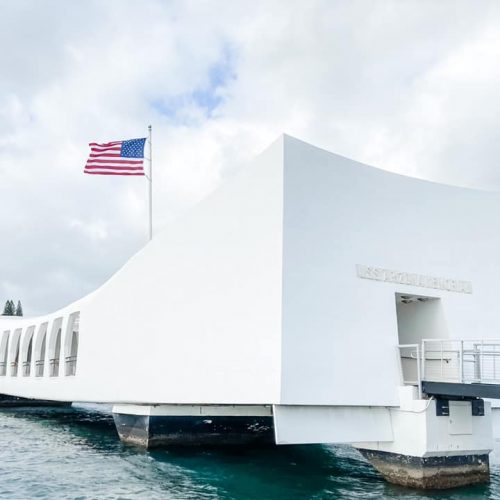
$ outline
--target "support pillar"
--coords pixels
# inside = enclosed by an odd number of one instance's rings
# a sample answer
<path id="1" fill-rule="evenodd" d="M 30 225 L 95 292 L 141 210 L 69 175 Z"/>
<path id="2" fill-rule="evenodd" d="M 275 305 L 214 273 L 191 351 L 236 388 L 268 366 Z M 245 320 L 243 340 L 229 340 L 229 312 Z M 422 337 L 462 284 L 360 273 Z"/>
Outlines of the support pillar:
<path id="1" fill-rule="evenodd" d="M 489 454 L 493 447 L 491 404 L 478 399 L 474 401 L 435 399 L 426 400 L 417 398 L 413 388 L 406 387 L 402 389 L 401 407 L 390 409 L 394 438 L 389 442 L 359 443 L 355 445 L 363 455 L 389 482 L 409 487 L 427 489 L 443 489 L 489 482 Z"/>
<path id="2" fill-rule="evenodd" d="M 152 448 L 168 446 L 214 446 L 237 445 L 255 445 L 274 444 L 274 433 L 271 406 L 215 405 L 114 405 L 113 410 L 113 416 L 120 439 L 124 442 L 147 448 Z"/>

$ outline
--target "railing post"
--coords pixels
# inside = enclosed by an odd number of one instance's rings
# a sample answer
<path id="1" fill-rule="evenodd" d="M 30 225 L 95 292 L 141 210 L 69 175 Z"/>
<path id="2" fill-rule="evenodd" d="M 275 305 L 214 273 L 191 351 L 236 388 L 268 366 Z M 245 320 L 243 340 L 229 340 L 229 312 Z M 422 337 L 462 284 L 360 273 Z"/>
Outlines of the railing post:
<path id="1" fill-rule="evenodd" d="M 417 373 L 418 391 L 418 395 L 419 399 L 422 399 L 422 386 L 421 373 L 420 348 L 418 344 L 416 344 L 417 367 Z"/>
<path id="2" fill-rule="evenodd" d="M 493 380 L 496 380 L 497 378 L 497 346 L 493 346 L 492 353 L 493 351 Z"/>
<path id="3" fill-rule="evenodd" d="M 443 373 L 443 342 L 441 339 L 440 344 L 440 374 L 442 380 L 444 376 Z"/>
<path id="4" fill-rule="evenodd" d="M 422 340 L 422 352 L 421 369 L 421 373 L 422 381 L 425 377 L 425 361 L 426 353 L 425 344 L 425 340 Z"/>
<path id="5" fill-rule="evenodd" d="M 459 360 L 459 375 L 460 383 L 463 383 L 463 340 L 460 341 Z"/>
<path id="6" fill-rule="evenodd" d="M 473 343 L 473 350 L 474 370 L 474 382 L 479 382 L 480 378 L 480 363 L 479 352 L 479 348 L 477 343 Z"/>
<path id="7" fill-rule="evenodd" d="M 479 356 L 479 383 L 481 383 L 483 377 L 483 373 L 484 357 L 484 341 L 485 340 L 481 339 L 481 344 Z"/>

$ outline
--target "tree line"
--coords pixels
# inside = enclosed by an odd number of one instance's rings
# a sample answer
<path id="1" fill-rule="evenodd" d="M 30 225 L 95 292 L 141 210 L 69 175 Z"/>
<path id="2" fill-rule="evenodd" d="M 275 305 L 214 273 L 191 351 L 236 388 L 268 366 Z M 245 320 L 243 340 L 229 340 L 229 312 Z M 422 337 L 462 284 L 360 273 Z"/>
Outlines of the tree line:
<path id="1" fill-rule="evenodd" d="M 20 301 L 19 300 L 16 307 L 13 300 L 7 300 L 5 304 L 3 314 L 1 315 L 8 316 L 23 316 L 23 311 L 22 306 Z"/>

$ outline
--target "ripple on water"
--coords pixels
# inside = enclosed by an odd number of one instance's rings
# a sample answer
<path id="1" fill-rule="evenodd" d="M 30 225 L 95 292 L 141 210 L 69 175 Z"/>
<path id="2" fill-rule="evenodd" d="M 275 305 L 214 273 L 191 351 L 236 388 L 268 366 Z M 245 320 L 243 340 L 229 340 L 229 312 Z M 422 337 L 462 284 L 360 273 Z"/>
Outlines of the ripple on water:
<path id="1" fill-rule="evenodd" d="M 392 498 L 413 499 L 500 499 L 500 468 L 492 466 L 492 480 L 490 485 L 443 492 L 422 493 L 388 484 L 361 457 L 358 452 L 347 446 L 287 446 L 265 449 L 177 449 L 146 452 L 123 444 L 118 440 L 109 407 L 93 405 L 83 405 L 70 408 L 5 409 L 0 412 L 0 499 L 103 499 L 184 499 L 324 499 L 328 498 L 357 499 Z"/>

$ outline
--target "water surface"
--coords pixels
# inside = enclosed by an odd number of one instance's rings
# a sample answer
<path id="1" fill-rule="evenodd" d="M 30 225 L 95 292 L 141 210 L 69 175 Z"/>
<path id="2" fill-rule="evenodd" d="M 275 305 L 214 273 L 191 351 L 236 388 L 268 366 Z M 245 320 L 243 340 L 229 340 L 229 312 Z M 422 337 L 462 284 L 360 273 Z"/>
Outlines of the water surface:
<path id="1" fill-rule="evenodd" d="M 154 451 L 144 451 L 121 443 L 118 439 L 109 409 L 95 406 L 75 406 L 71 408 L 5 409 L 0 411 L 0 499 L 22 500 L 36 498 L 59 499 L 193 499 L 322 499 L 332 498 L 355 499 L 394 498 L 411 499 L 500 499 L 500 467 L 492 466 L 492 484 L 448 491 L 424 493 L 387 484 L 361 457 L 356 451 L 348 447 L 308 446 L 286 446 L 267 449 L 181 449 Z"/>

